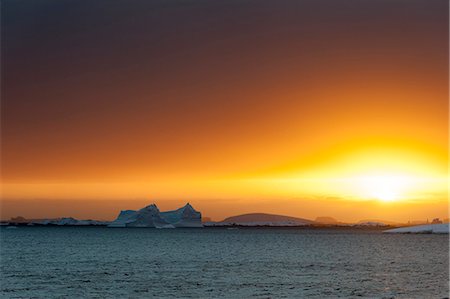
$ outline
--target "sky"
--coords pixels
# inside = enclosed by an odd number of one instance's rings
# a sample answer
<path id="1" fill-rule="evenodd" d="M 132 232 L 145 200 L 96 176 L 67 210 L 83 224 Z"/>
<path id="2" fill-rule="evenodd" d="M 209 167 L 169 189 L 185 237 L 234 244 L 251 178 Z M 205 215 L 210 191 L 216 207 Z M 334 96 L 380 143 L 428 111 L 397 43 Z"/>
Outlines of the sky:
<path id="1" fill-rule="evenodd" d="M 372 218 L 404 221 L 448 216 L 449 2 L 444 0 L 303 0 L 299 1 L 237 0 L 132 0 L 46 0 L 40 1 L 6 0 L 1 3 L 1 180 L 2 220 L 13 216 L 42 217 L 76 216 L 80 218 L 113 219 L 120 209 L 138 208 L 155 201 L 162 210 L 177 207 L 188 201 L 205 215 L 216 220 L 244 212 L 278 213 L 306 218 L 328 215 L 346 221 Z"/>

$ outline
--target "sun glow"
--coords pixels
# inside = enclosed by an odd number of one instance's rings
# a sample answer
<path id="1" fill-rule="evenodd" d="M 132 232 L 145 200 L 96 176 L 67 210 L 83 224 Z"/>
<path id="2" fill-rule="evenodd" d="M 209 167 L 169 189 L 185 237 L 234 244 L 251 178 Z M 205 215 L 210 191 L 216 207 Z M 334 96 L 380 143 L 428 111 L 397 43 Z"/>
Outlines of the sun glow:
<path id="1" fill-rule="evenodd" d="M 400 200 L 405 197 L 408 190 L 413 184 L 414 179 L 410 177 L 404 176 L 382 175 L 384 176 L 367 176 L 357 179 L 357 184 L 359 187 L 363 196 L 380 200 L 381 201 L 388 202 Z"/>

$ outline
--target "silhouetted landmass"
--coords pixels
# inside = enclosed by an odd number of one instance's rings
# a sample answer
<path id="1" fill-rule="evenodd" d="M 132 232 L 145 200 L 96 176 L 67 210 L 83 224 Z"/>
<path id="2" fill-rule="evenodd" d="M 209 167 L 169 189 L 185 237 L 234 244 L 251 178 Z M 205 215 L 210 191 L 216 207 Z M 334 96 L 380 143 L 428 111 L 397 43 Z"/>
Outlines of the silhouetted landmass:
<path id="1" fill-rule="evenodd" d="M 234 224 L 248 226 L 295 226 L 310 225 L 315 223 L 314 221 L 302 218 L 281 215 L 261 213 L 249 213 L 251 214 L 246 214 L 229 217 L 220 222 L 214 223 L 217 225 L 227 225 Z"/>

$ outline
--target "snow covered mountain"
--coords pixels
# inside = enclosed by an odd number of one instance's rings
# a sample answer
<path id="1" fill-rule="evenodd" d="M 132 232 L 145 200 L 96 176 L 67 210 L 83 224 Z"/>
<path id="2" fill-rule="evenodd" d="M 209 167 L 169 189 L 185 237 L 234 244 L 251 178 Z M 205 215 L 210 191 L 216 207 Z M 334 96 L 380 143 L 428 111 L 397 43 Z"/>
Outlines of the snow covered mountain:
<path id="1" fill-rule="evenodd" d="M 201 218 L 201 213 L 197 211 L 189 204 L 179 209 L 172 211 L 160 212 L 155 204 L 152 204 L 137 211 L 131 210 L 127 210 L 121 211 L 116 220 L 115 220 L 108 225 L 110 227 L 145 227 L 164 228 L 187 227 L 202 227 Z"/>

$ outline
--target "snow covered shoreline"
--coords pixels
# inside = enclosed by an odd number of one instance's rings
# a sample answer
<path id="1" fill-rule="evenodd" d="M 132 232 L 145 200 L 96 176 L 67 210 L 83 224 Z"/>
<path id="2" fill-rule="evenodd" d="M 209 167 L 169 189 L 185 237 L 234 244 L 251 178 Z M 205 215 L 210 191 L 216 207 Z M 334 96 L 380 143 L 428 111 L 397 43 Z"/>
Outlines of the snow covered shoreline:
<path id="1" fill-rule="evenodd" d="M 384 233 L 405 233 L 424 234 L 428 233 L 439 234 L 449 234 L 449 223 L 446 223 L 442 224 L 433 224 L 423 225 L 404 227 L 386 230 Z"/>

